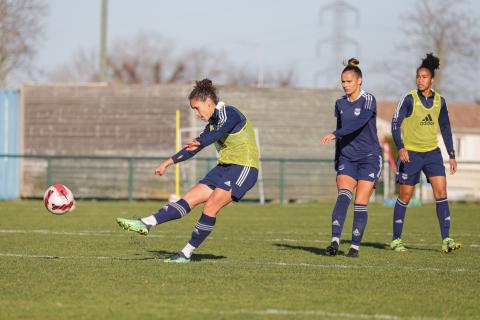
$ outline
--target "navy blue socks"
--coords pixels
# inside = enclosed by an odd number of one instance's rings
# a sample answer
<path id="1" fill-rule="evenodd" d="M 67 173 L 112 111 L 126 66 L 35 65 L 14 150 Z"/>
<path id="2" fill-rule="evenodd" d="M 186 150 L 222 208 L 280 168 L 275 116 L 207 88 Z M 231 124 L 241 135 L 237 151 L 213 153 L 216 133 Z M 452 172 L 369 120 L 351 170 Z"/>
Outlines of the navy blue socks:
<path id="1" fill-rule="evenodd" d="M 436 210 L 441 232 L 442 239 L 444 239 L 449 236 L 450 224 L 450 212 L 449 208 L 448 199 L 446 198 L 442 198 L 444 199 L 440 199 L 436 200 Z"/>
<path id="2" fill-rule="evenodd" d="M 401 238 L 404 222 L 406 211 L 408 204 L 399 199 L 397 199 L 394 209 L 393 220 L 393 240 L 400 238 Z"/>
<path id="3" fill-rule="evenodd" d="M 339 243 L 346 217 L 348 208 L 350 204 L 352 198 L 352 194 L 349 190 L 345 189 L 339 189 L 338 195 L 336 203 L 332 213 L 332 242 L 335 241 Z"/>
<path id="4" fill-rule="evenodd" d="M 144 223 L 151 226 L 164 223 L 168 221 L 178 219 L 188 214 L 191 210 L 189 204 L 183 199 L 178 200 L 180 201 L 175 202 L 171 202 L 166 205 L 153 215 L 142 219 Z"/>
<path id="5" fill-rule="evenodd" d="M 361 204 L 354 204 L 354 216 L 352 228 L 352 243 L 351 247 L 358 250 L 365 230 L 368 218 L 368 210 L 367 205 Z"/>

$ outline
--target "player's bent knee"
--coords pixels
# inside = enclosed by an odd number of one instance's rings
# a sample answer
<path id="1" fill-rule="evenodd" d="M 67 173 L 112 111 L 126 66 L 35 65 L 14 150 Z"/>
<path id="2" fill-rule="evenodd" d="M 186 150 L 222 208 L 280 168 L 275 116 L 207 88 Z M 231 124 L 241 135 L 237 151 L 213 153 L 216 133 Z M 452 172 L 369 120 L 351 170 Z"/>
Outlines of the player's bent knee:
<path id="1" fill-rule="evenodd" d="M 447 198 L 447 194 L 446 190 L 441 190 L 434 192 L 434 196 L 436 200 L 443 199 Z"/>
<path id="2" fill-rule="evenodd" d="M 404 203 L 409 203 L 413 195 L 413 193 L 407 193 L 405 194 L 400 194 L 398 198 Z"/>
<path id="3" fill-rule="evenodd" d="M 211 199 L 208 199 L 204 206 L 204 214 L 208 215 L 209 216 L 216 216 L 219 211 L 221 208 L 220 204 L 214 199 L 210 198 Z"/>

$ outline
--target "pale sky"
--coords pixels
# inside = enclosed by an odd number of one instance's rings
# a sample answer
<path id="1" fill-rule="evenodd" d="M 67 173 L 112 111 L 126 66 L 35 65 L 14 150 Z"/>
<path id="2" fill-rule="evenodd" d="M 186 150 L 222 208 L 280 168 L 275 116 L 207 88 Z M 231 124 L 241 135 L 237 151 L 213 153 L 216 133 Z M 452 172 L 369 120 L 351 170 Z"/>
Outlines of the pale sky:
<path id="1" fill-rule="evenodd" d="M 320 22 L 320 10 L 335 0 L 204 0 L 200 1 L 188 0 L 173 1 L 159 0 L 109 0 L 108 31 L 109 43 L 118 38 L 128 38 L 142 31 L 158 33 L 172 40 L 178 52 L 190 48 L 204 47 L 226 54 L 229 60 L 239 64 L 250 65 L 255 71 L 259 61 L 264 70 L 273 72 L 291 67 L 295 69 L 295 85 L 301 87 L 326 86 L 318 77 L 328 66 L 339 62 L 334 60 L 332 42 L 325 40 L 336 31 L 332 11 L 323 10 L 323 23 Z M 344 27 L 345 35 L 354 40 L 345 42 L 343 58 L 358 56 L 365 75 L 366 85 L 374 86 L 385 80 L 381 76 L 369 71 L 369 67 L 393 53 L 395 43 L 399 43 L 401 20 L 398 15 L 415 7 L 415 0 L 390 1 L 382 0 L 368 0 L 356 1 L 346 1 L 358 10 L 359 24 L 355 20 L 355 13 L 345 13 Z M 45 19 L 46 25 L 44 40 L 39 46 L 35 66 L 47 73 L 62 64 L 68 63 L 79 49 L 99 49 L 101 0 L 46 0 L 51 10 Z M 469 0 L 469 4 L 475 15 L 480 16 L 480 1 Z M 45 80 L 41 75 L 37 81 Z M 359 45 L 357 50 L 355 42 Z"/>

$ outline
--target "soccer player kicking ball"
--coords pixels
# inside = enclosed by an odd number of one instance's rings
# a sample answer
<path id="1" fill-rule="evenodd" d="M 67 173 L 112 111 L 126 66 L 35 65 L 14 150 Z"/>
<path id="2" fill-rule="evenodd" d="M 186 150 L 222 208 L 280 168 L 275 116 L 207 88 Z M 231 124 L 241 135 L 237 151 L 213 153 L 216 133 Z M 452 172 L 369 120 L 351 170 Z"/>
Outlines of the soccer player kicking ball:
<path id="1" fill-rule="evenodd" d="M 461 244 L 457 243 L 449 237 L 450 221 L 450 213 L 446 189 L 445 169 L 442 156 L 438 144 L 437 134 L 439 127 L 449 156 L 450 174 L 454 174 L 457 168 L 447 107 L 445 99 L 431 89 L 434 82 L 435 70 L 439 68 L 439 59 L 430 53 L 423 60 L 416 73 L 416 81 L 417 89 L 409 92 L 403 96 L 394 113 L 392 123 L 392 135 L 399 153 L 399 167 L 396 180 L 400 185 L 400 193 L 394 208 L 393 223 L 393 239 L 390 246 L 394 251 L 402 251 L 406 250 L 401 238 L 407 206 L 413 194 L 415 185 L 419 182 L 421 171 L 423 171 L 431 184 L 436 202 L 436 210 L 442 237 L 442 251 L 447 253 L 460 248 Z"/>
<path id="2" fill-rule="evenodd" d="M 361 90 L 362 80 L 362 72 L 358 66 L 359 62 L 356 58 L 350 58 L 341 75 L 342 86 L 346 94 L 335 102 L 335 115 L 337 119 L 337 126 L 335 131 L 324 136 L 322 140 L 323 145 L 336 140 L 335 168 L 337 172 L 336 183 L 337 181 L 338 197 L 332 215 L 332 242 L 326 249 L 326 253 L 332 256 L 337 255 L 339 247 L 340 239 L 348 208 L 355 190 L 354 213 L 352 231 L 352 242 L 346 257 L 359 257 L 359 248 L 366 227 L 368 216 L 367 205 L 372 192 L 380 176 L 382 163 L 381 150 L 377 135 L 376 124 L 376 101 L 373 95 Z"/>
<path id="3" fill-rule="evenodd" d="M 216 217 L 221 209 L 233 201 L 239 201 L 255 185 L 258 176 L 259 158 L 259 153 L 252 124 L 239 110 L 220 101 L 216 94 L 216 88 L 208 78 L 197 82 L 189 97 L 190 105 L 196 116 L 208 123 L 203 132 L 195 139 L 187 143 L 183 149 L 169 159 L 161 163 L 155 170 L 156 175 L 162 176 L 167 168 L 175 163 L 189 159 L 205 147 L 214 143 L 219 154 L 218 165 L 213 169 L 178 201 L 169 203 L 153 215 L 137 220 L 117 218 L 118 224 L 124 229 L 147 235 L 152 227 L 187 215 L 195 206 L 204 203 L 203 213 L 194 228 L 190 239 L 181 251 L 164 260 L 168 263 L 185 263 L 190 262 L 193 251 L 198 248 L 213 230 L 216 222 Z"/>

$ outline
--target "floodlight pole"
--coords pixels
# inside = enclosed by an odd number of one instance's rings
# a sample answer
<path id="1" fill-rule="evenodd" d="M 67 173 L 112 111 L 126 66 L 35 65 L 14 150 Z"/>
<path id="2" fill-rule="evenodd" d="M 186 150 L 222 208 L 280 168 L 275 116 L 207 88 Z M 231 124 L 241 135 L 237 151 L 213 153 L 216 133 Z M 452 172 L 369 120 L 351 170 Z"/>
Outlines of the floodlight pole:
<path id="1" fill-rule="evenodd" d="M 108 9 L 108 0 L 102 0 L 101 7 L 101 29 L 100 50 L 100 54 L 99 77 L 99 82 L 106 82 L 106 75 L 107 53 L 107 31 Z"/>

